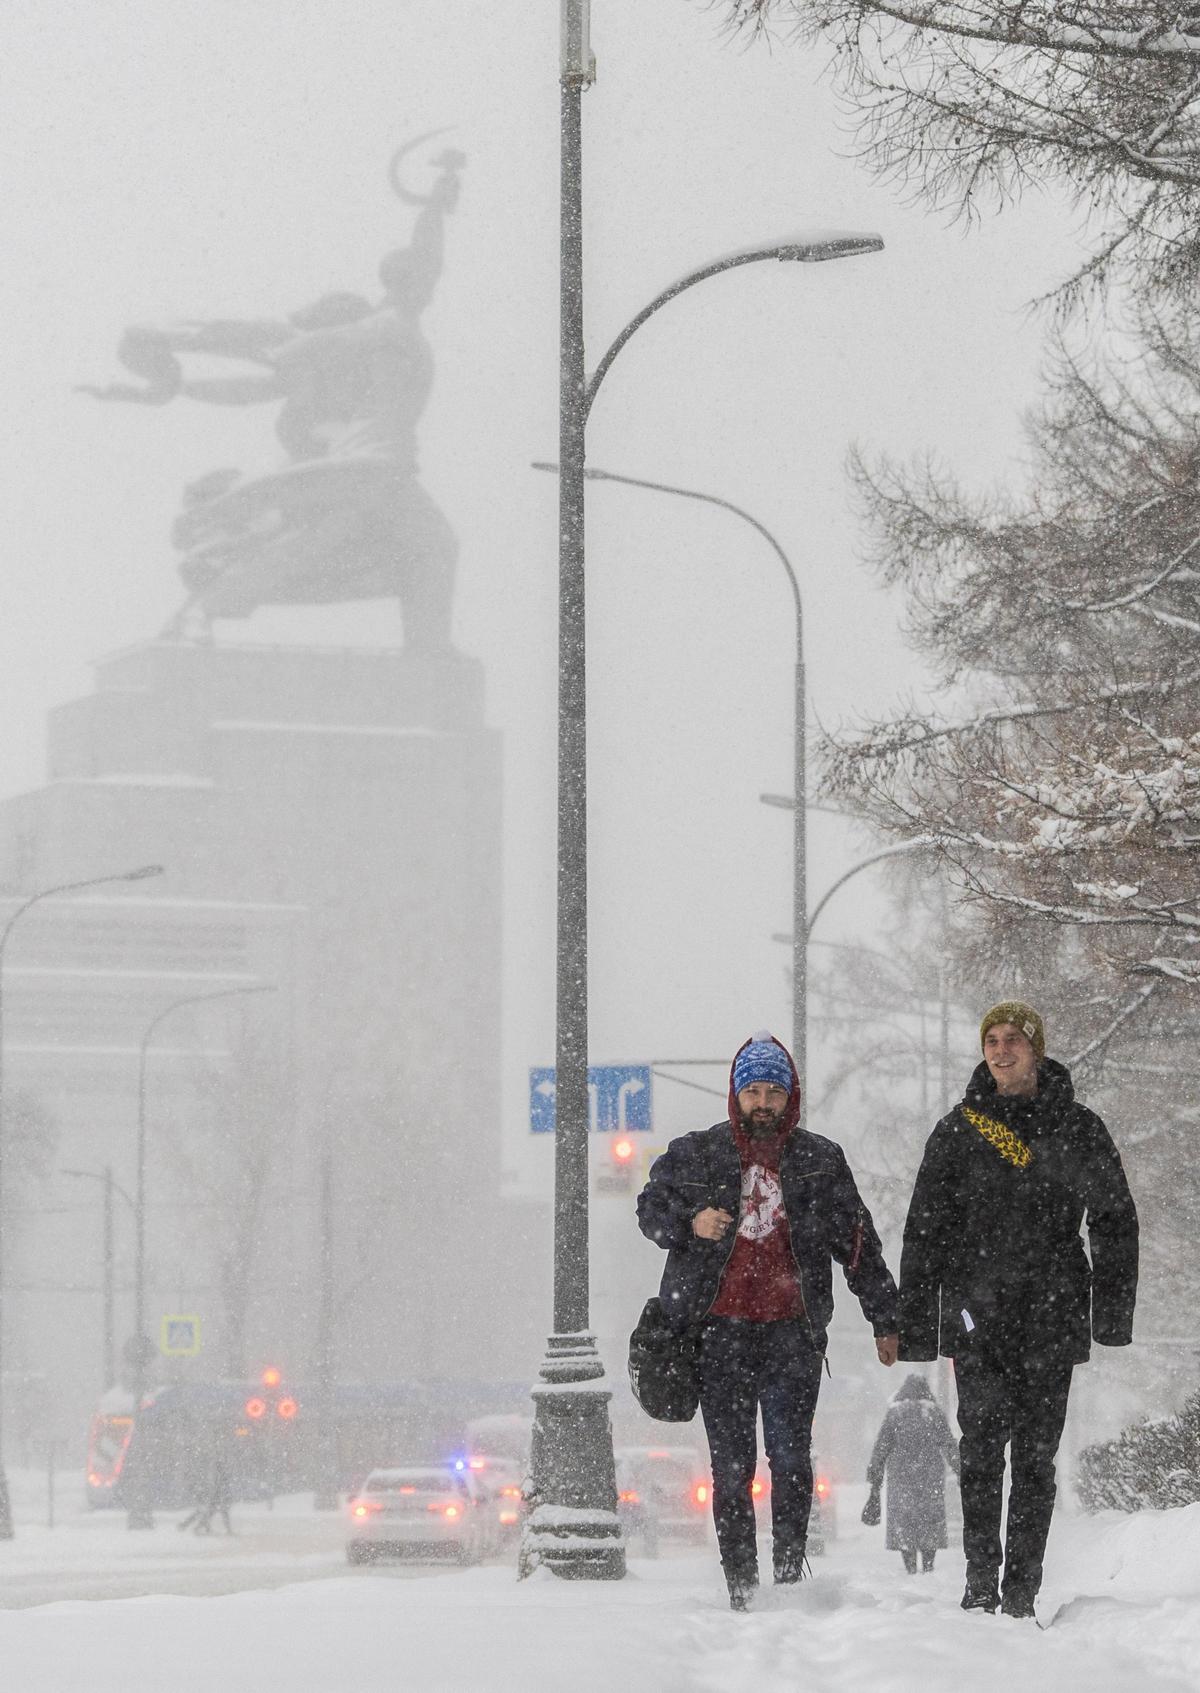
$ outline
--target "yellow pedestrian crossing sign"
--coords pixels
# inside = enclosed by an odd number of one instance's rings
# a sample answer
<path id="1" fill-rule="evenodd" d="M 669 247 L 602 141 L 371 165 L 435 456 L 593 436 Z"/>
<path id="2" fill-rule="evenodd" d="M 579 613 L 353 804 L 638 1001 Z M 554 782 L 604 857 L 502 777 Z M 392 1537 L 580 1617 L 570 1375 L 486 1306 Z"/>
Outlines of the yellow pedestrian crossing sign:
<path id="1" fill-rule="evenodd" d="M 166 1356 L 196 1356 L 201 1350 L 200 1329 L 200 1317 L 191 1315 L 166 1314 L 162 1318 L 160 1336 L 160 1352 Z"/>

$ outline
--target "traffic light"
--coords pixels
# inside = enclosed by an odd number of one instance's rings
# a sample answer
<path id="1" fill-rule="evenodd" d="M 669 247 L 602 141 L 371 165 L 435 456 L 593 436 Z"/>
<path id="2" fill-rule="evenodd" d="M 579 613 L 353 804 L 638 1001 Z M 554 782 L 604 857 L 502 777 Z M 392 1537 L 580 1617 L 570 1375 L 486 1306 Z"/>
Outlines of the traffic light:
<path id="1" fill-rule="evenodd" d="M 632 1191 L 638 1163 L 638 1147 L 635 1139 L 627 1134 L 618 1134 L 608 1142 L 595 1173 L 594 1190 L 598 1193 L 627 1194 Z"/>

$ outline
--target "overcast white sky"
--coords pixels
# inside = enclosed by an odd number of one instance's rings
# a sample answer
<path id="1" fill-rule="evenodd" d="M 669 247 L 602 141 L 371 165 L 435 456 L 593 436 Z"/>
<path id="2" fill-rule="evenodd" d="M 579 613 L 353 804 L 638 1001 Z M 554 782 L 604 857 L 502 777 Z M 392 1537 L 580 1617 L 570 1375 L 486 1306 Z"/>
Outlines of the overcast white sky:
<path id="1" fill-rule="evenodd" d="M 438 368 L 421 434 L 423 475 L 461 537 L 456 639 L 487 664 L 489 715 L 506 739 L 506 1115 L 515 1153 L 524 1147 L 525 1069 L 552 1054 L 556 520 L 554 485 L 527 466 L 556 452 L 558 7 L 554 0 L 179 0 L 8 0 L 0 30 L 3 64 L 6 394 L 2 523 L 8 542 L 0 639 L 0 793 L 40 783 L 47 708 L 90 687 L 89 660 L 154 634 L 181 600 L 168 533 L 183 483 L 223 464 L 258 470 L 279 462 L 269 412 L 101 407 L 72 388 L 116 377 L 115 346 L 129 322 L 286 313 L 335 288 L 376 295 L 379 256 L 408 237 L 412 213 L 389 195 L 385 164 L 402 140 L 444 124 L 469 158 L 438 297 L 426 320 Z M 897 634 L 898 612 L 859 568 L 842 464 L 852 439 L 900 455 L 932 449 L 981 484 L 1019 475 L 1019 412 L 1034 396 L 1042 327 L 1022 307 L 1069 267 L 1077 235 L 1063 207 L 1037 199 L 968 235 L 921 214 L 857 167 L 818 54 L 727 39 L 722 8 L 690 0 L 593 0 L 598 82 L 585 98 L 587 321 L 592 362 L 628 317 L 672 278 L 721 252 L 816 224 L 879 230 L 886 253 L 826 267 L 754 266 L 690 292 L 645 327 L 611 372 L 588 432 L 593 465 L 707 489 L 745 505 L 776 531 L 802 573 L 813 711 L 827 722 L 884 705 L 916 676 Z M 769 938 L 790 921 L 790 819 L 756 796 L 790 789 L 792 634 L 786 583 L 760 540 L 730 517 L 626 490 L 600 487 L 589 498 L 593 1054 L 598 1061 L 725 1053 L 764 1021 L 787 1033 L 786 953 Z M 379 640 L 379 620 L 354 609 L 314 612 L 286 626 L 319 641 Z M 846 839 L 828 819 L 811 822 L 813 897 L 845 861 Z M 659 1092 L 673 1122 L 710 1121 L 704 1100 Z M 872 903 L 848 899 L 826 933 L 852 932 Z M 285 626 L 277 617 L 230 633 L 271 639 Z"/>

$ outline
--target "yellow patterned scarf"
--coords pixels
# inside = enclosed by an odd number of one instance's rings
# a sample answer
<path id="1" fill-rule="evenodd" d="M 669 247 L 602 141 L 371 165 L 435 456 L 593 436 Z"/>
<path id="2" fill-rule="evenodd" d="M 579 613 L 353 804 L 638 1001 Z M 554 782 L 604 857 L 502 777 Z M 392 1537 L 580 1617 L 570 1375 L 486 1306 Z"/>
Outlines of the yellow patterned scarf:
<path id="1" fill-rule="evenodd" d="M 1018 1169 L 1025 1169 L 1033 1162 L 1033 1154 L 1031 1148 L 1021 1141 L 1007 1125 L 963 1105 L 963 1116 L 1003 1157 Z"/>

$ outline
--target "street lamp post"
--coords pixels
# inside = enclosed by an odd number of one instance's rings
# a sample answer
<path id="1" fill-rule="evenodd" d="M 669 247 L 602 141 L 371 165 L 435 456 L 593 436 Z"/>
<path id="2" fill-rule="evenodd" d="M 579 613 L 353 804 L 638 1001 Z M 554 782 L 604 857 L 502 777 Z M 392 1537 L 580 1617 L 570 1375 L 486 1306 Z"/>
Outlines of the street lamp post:
<path id="1" fill-rule="evenodd" d="M 137 1423 L 146 1386 L 145 1376 L 148 1358 L 154 1352 L 145 1325 L 146 1099 L 147 1058 L 154 1035 L 167 1018 L 182 1008 L 229 998 L 276 991 L 275 984 L 254 983 L 243 986 L 180 997 L 163 1007 L 146 1027 L 141 1038 L 139 1052 L 135 1197 L 135 1315 L 132 1357 L 133 1384 L 130 1447 L 136 1437 Z M 134 1496 L 128 1508 L 127 1525 L 129 1529 L 147 1529 L 154 1527 L 152 1511 L 146 1502 L 137 1469 L 135 1456 Z"/>
<path id="2" fill-rule="evenodd" d="M 736 503 L 708 493 L 589 467 L 584 472 L 586 479 L 614 482 L 709 504 L 733 513 L 751 526 L 772 548 L 788 579 L 795 612 L 795 638 L 793 700 L 793 792 L 800 797 L 794 808 L 792 895 L 793 899 L 792 972 L 792 1051 L 802 1088 L 806 1088 L 807 1018 L 807 962 L 804 938 L 807 897 L 806 706 L 803 606 L 797 574 L 781 543 L 764 524 Z M 557 472 L 558 466 L 536 461 L 532 468 Z"/>
<path id="3" fill-rule="evenodd" d="M 0 934 L 0 1540 L 14 1539 L 14 1529 L 2 1453 L 3 1445 L 3 1326 L 4 1250 L 7 1232 L 2 1223 L 4 1160 L 6 1135 L 4 1114 L 3 963 L 8 942 L 14 926 L 33 906 L 53 896 L 79 892 L 111 883 L 137 881 L 161 875 L 164 869 L 159 865 L 146 865 L 128 871 L 62 883 L 41 890 L 26 898 L 9 917 Z"/>
<path id="4" fill-rule="evenodd" d="M 664 305 L 697 284 L 733 268 L 770 259 L 815 262 L 882 249 L 879 236 L 824 232 L 724 257 L 690 273 L 660 293 L 628 322 L 588 377 L 585 360 L 582 266 L 582 94 L 596 73 L 588 36 L 588 0 L 562 0 L 560 243 L 559 617 L 556 1036 L 556 1127 L 554 1229 L 554 1328 L 533 1394 L 535 1409 L 531 1454 L 532 1506 L 521 1541 L 521 1574 L 541 1563 L 568 1578 L 618 1579 L 625 1574 L 625 1554 L 616 1513 L 615 1475 L 604 1371 L 589 1323 L 588 1224 L 586 683 L 585 660 L 585 430 L 599 387 L 617 355 L 641 326 Z"/>
<path id="5" fill-rule="evenodd" d="M 102 1248 L 104 1316 L 103 1323 L 103 1384 L 105 1390 L 116 1380 L 115 1340 L 115 1238 L 113 1208 L 113 1194 L 118 1193 L 136 1215 L 135 1202 L 123 1187 L 113 1179 L 112 1165 L 105 1165 L 102 1171 L 68 1168 L 60 1169 L 61 1175 L 98 1181 L 103 1184 L 103 1244 Z"/>

